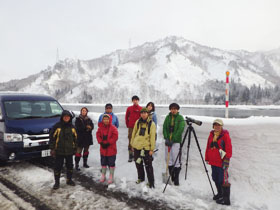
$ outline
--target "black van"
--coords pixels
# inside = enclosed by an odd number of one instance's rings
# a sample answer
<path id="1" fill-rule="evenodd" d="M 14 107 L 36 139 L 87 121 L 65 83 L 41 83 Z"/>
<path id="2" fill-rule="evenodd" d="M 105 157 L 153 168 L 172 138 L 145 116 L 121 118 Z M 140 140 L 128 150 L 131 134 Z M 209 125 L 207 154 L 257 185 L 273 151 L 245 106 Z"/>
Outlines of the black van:
<path id="1" fill-rule="evenodd" d="M 38 157 L 45 157 L 50 156 L 49 143 L 49 132 L 53 125 L 60 120 L 60 116 L 63 110 L 62 106 L 53 98 L 49 96 L 21 93 L 0 93 L 0 161 L 3 162 L 15 160 L 28 159 Z"/>

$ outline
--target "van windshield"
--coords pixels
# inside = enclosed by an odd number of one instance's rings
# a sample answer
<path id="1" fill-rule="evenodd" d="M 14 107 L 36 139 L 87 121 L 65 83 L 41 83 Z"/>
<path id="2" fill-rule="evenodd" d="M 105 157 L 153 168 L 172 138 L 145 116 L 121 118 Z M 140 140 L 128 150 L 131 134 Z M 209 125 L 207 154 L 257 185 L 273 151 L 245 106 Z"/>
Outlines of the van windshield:
<path id="1" fill-rule="evenodd" d="M 63 111 L 61 106 L 59 105 L 57 101 L 4 101 L 4 105 L 6 114 L 7 117 L 11 119 L 21 119 L 42 118 L 48 118 L 60 116 L 62 112 Z"/>

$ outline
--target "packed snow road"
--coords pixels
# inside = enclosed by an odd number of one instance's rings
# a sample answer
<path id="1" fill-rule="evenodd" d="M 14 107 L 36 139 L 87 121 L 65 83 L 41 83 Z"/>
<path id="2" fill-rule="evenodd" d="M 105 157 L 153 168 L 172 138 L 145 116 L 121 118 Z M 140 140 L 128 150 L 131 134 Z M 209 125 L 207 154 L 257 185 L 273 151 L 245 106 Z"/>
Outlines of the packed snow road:
<path id="1" fill-rule="evenodd" d="M 53 180 L 53 173 L 47 162 L 37 162 L 32 161 L 32 163 L 28 162 L 23 162 L 13 163 L 0 168 L 0 209 L 29 209 L 38 209 L 42 210 L 55 209 L 115 209 L 170 209 L 163 204 L 147 201 L 140 198 L 130 197 L 125 193 L 114 191 L 114 186 L 109 186 L 109 189 L 104 185 L 97 183 L 90 177 L 77 173 L 75 175 L 76 186 L 72 187 L 65 184 L 66 181 L 64 175 L 62 176 L 60 189 L 56 190 L 52 190 Z"/>
<path id="2" fill-rule="evenodd" d="M 22 202 L 17 200 L 16 195 L 9 197 L 13 205 L 6 204 L 8 208 L 4 209 L 44 209 L 37 205 L 38 201 L 45 204 L 49 207 L 45 209 L 93 209 L 132 209 L 124 202 L 120 202 L 115 199 L 109 199 L 103 196 L 96 194 L 91 191 L 86 189 L 78 184 L 77 186 L 71 187 L 65 184 L 65 178 L 61 178 L 61 188 L 56 191 L 52 190 L 53 180 L 53 172 L 39 167 L 38 167 L 26 162 L 20 162 L 0 169 L 1 177 L 1 183 L 15 183 L 9 190 L 21 189 L 36 199 Z M 6 197 L 5 195 L 8 191 L 1 187 L 1 194 Z M 21 198 L 24 193 L 17 195 Z"/>

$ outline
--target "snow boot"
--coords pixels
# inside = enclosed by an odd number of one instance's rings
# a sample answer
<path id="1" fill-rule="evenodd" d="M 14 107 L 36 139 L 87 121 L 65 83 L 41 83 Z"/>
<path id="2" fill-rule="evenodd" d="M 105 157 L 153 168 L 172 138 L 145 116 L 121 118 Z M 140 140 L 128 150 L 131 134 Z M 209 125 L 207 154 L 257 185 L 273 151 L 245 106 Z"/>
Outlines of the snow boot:
<path id="1" fill-rule="evenodd" d="M 60 173 L 56 173 L 56 171 L 54 175 L 55 181 L 55 185 L 54 183 L 53 189 L 55 190 L 59 189 L 60 185 Z"/>
<path id="2" fill-rule="evenodd" d="M 66 184 L 71 186 L 75 186 L 75 182 L 71 179 L 67 179 Z"/>
<path id="3" fill-rule="evenodd" d="M 101 172 L 101 176 L 100 181 L 101 183 L 105 182 L 106 178 L 106 174 L 107 168 L 106 166 L 102 166 Z"/>
<path id="4" fill-rule="evenodd" d="M 84 152 L 83 155 L 83 167 L 88 168 L 90 167 L 88 166 L 87 163 L 89 152 Z"/>
<path id="5" fill-rule="evenodd" d="M 80 171 L 79 164 L 81 158 L 81 154 L 80 153 L 76 153 L 75 156 L 75 169 L 78 171 Z"/>
<path id="6" fill-rule="evenodd" d="M 71 169 L 67 169 L 66 173 L 67 177 L 66 184 L 71 186 L 75 186 L 75 184 L 72 179 L 73 170 Z"/>
<path id="7" fill-rule="evenodd" d="M 213 200 L 218 200 L 222 198 L 223 197 L 222 190 L 222 184 L 220 184 L 216 182 L 215 183 L 217 189 L 217 193 L 213 198 Z"/>
<path id="8" fill-rule="evenodd" d="M 147 187 L 151 188 L 155 188 L 154 183 L 155 182 L 149 182 L 148 184 L 147 182 Z"/>
<path id="9" fill-rule="evenodd" d="M 139 184 L 143 182 L 145 180 L 138 179 L 136 182 L 136 184 Z"/>
<path id="10" fill-rule="evenodd" d="M 169 174 L 173 183 L 174 183 L 175 177 L 175 172 L 174 174 L 175 170 L 175 168 L 172 173 L 173 166 L 168 166 L 169 172 Z"/>
<path id="11" fill-rule="evenodd" d="M 225 184 L 227 185 L 223 185 L 222 188 L 222 195 L 223 193 L 222 199 L 217 200 L 216 203 L 219 204 L 226 205 L 230 205 L 230 184 Z"/>
<path id="12" fill-rule="evenodd" d="M 112 184 L 114 181 L 114 173 L 115 167 L 110 167 L 109 171 L 110 169 L 110 173 L 109 178 L 107 183 L 110 184 Z"/>
<path id="13" fill-rule="evenodd" d="M 130 149 L 129 152 L 129 157 L 128 162 L 132 162 L 133 160 L 133 153 Z"/>
<path id="14" fill-rule="evenodd" d="M 182 167 L 175 167 L 174 170 L 174 184 L 175 186 L 179 186 L 179 176 L 181 168 Z"/>

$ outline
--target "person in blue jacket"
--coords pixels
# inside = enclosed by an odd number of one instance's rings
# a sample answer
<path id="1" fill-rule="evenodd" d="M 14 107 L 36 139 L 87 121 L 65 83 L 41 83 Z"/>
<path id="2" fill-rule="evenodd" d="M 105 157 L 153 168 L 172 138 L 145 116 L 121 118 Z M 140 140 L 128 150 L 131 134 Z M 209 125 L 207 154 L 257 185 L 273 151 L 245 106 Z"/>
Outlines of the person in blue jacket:
<path id="1" fill-rule="evenodd" d="M 155 110 L 155 106 L 153 102 L 149 102 L 146 106 L 146 108 L 147 108 L 149 112 L 148 111 L 149 115 L 149 117 L 155 124 L 157 128 L 157 116 Z"/>
<path id="2" fill-rule="evenodd" d="M 112 125 L 114 125 L 117 129 L 119 126 L 119 121 L 117 116 L 112 112 L 113 108 L 112 104 L 109 103 L 105 105 L 105 110 L 104 114 L 109 114 L 111 116 L 112 120 Z M 102 121 L 103 114 L 101 114 L 98 121 L 98 124 L 103 122 Z"/>

